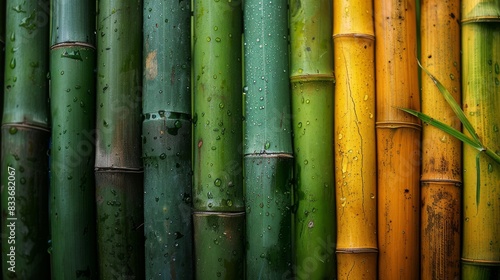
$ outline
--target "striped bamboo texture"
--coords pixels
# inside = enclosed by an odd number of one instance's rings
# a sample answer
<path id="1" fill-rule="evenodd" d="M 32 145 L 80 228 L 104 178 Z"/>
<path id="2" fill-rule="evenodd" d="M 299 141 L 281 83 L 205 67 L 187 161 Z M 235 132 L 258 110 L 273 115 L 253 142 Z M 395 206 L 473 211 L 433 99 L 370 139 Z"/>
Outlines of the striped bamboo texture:
<path id="1" fill-rule="evenodd" d="M 483 144 L 498 154 L 500 150 L 500 81 L 500 1 L 496 0 L 488 1 L 462 1 L 462 90 L 462 106 L 467 117 L 476 131 Z M 494 162 L 483 153 L 480 154 L 469 146 L 463 145 L 463 180 L 464 184 L 463 203 L 463 212 L 462 279 L 498 279 L 500 275 L 500 207 L 498 203 L 500 197 L 498 187 L 500 187 L 500 165 Z"/>
<path id="2" fill-rule="evenodd" d="M 421 234 L 421 279 L 460 279 L 460 250 L 462 183 L 461 147 L 460 141 L 429 125 L 424 125 L 422 133 L 422 159 L 421 196 L 422 206 L 420 230 Z M 422 65 L 441 81 L 452 94 L 455 100 L 460 103 L 461 97 L 460 40 L 460 7 L 460 1 L 442 1 L 426 0 L 421 2 L 421 20 L 420 27 L 421 49 L 421 59 Z M 456 129 L 461 130 L 460 121 L 440 93 L 432 80 L 424 73 L 422 77 L 422 112 L 442 121 Z"/>
<path id="3" fill-rule="evenodd" d="M 396 108 L 401 107 L 420 111 L 416 51 L 416 20 L 415 1 L 390 1 L 375 1 L 375 31 L 376 39 L 376 65 L 377 81 L 376 86 L 377 98 L 376 113 L 378 185 L 378 211 L 379 279 L 419 279 L 420 265 L 420 227 L 420 138 L 421 126 L 418 120 Z"/>

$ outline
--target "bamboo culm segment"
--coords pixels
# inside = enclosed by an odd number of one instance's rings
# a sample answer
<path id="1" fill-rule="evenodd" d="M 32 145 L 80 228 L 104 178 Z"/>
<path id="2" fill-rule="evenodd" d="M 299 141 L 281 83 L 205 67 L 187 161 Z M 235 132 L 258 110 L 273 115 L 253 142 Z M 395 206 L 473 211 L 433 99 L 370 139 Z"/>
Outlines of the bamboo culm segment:
<path id="1" fill-rule="evenodd" d="M 429 125 L 425 125 L 422 132 L 421 219 L 420 229 L 421 233 L 421 279 L 460 279 L 460 248 L 462 187 L 461 145 L 460 141 Z M 460 37 L 460 0 L 450 1 L 427 0 L 421 2 L 421 11 L 420 34 L 422 55 L 421 60 L 423 66 L 443 83 L 456 100 L 460 102 L 461 98 L 460 41 L 456 39 Z M 421 81 L 422 85 L 422 112 L 447 123 L 459 131 L 462 125 L 432 80 L 424 74 Z"/>
<path id="2" fill-rule="evenodd" d="M 143 42 L 143 90 L 143 152 L 144 174 L 144 224 L 146 264 L 146 279 L 194 279 L 194 264 L 192 230 L 192 159 L 191 84 L 191 1 L 145 1 L 143 19 L 144 27 Z"/>
<path id="3" fill-rule="evenodd" d="M 144 47 L 143 69 L 143 113 L 157 113 L 161 111 L 191 114 L 191 50 L 190 46 L 191 26 L 190 18 L 191 14 L 190 1 L 185 0 L 177 1 L 161 1 L 145 0 L 144 5 L 144 13 L 143 17 L 144 25 L 143 43 Z"/>
<path id="4" fill-rule="evenodd" d="M 96 178 L 97 224 L 99 271 L 101 279 L 128 278 L 142 278 L 145 272 L 144 254 L 143 205 L 143 165 L 141 157 L 141 122 L 142 40 L 142 1 L 134 0 L 125 1 L 99 1 L 97 36 L 97 93 L 96 148 L 95 173 Z"/>
<path id="5" fill-rule="evenodd" d="M 192 184 L 191 157 L 191 121 L 186 118 L 182 119 L 183 114 L 170 113 L 157 116 L 153 118 L 150 114 L 146 114 L 146 118 L 143 124 L 144 182 L 145 187 L 144 198 L 144 232 L 146 239 L 145 247 L 146 259 L 146 279 L 193 279 L 193 249 L 191 204 L 192 200 L 191 193 Z"/>
<path id="6" fill-rule="evenodd" d="M 194 85 L 194 175 L 193 198 L 194 209 L 198 211 L 244 211 L 242 168 L 242 117 L 241 44 L 242 20 L 241 1 L 225 2 L 195 0 L 194 5 Z"/>
<path id="7" fill-rule="evenodd" d="M 500 94 L 499 82 L 500 78 L 500 4 L 496 1 L 481 2 L 477 1 L 463 1 L 462 6 L 462 86 L 463 90 L 462 101 L 464 112 L 476 131 L 483 144 L 498 154 L 500 150 L 499 120 Z M 463 149 L 464 210 L 463 217 L 462 279 L 493 279 L 500 274 L 500 228 L 498 224 L 500 209 L 496 202 L 500 197 L 497 190 L 500 180 L 500 165 L 492 160 L 483 153 L 478 155 L 477 151 L 464 144 Z M 475 161 L 479 157 L 478 166 Z"/>
<path id="8" fill-rule="evenodd" d="M 47 153 L 49 135 L 48 110 L 48 81 L 46 75 L 49 69 L 48 26 L 35 24 L 37 17 L 48 18 L 48 1 L 10 1 L 1 1 L 1 34 L 0 39 L 1 57 L 2 101 L 3 106 L 1 148 L 1 164 L 2 252 L 2 274 L 4 279 L 14 279 L 44 277 L 50 277 L 49 256 L 47 250 L 49 237 L 48 214 L 48 179 L 46 175 L 48 170 Z M 7 50 L 5 57 L 6 64 L 4 69 L 4 43 Z M 8 41 L 4 41 L 6 31 L 10 34 Z"/>
<path id="9" fill-rule="evenodd" d="M 245 1 L 244 13 L 245 31 L 245 103 L 245 131 L 244 154 L 269 153 L 283 153 L 292 154 L 291 115 L 290 103 L 288 49 L 287 2 L 282 0 L 269 3 L 257 0 Z"/>
<path id="10" fill-rule="evenodd" d="M 195 246 L 196 274 L 196 279 L 245 279 L 245 273 L 244 250 L 239 249 L 244 247 L 245 237 L 245 216 L 244 212 L 236 213 L 206 212 L 196 212 L 193 214 L 194 234 L 194 239 L 197 242 Z"/>
<path id="11" fill-rule="evenodd" d="M 347 1 L 337 1 L 333 7 L 334 15 L 333 27 L 334 59 L 336 82 L 335 87 L 335 129 L 334 133 L 337 219 L 337 262 L 338 278 L 343 279 L 350 277 L 354 279 L 376 279 L 377 263 L 376 182 L 375 98 L 375 66 L 374 55 L 375 41 L 372 15 L 373 11 L 372 1 L 358 1 L 354 3 Z"/>
<path id="12" fill-rule="evenodd" d="M 333 132 L 333 101 L 334 87 L 333 64 L 332 35 L 332 1 L 319 0 L 321 1 L 290 1 L 290 75 L 292 90 L 292 106 L 294 141 L 295 169 L 294 173 L 296 184 L 294 191 L 294 244 L 296 252 L 292 274 L 297 279 L 334 279 L 336 275 L 335 247 L 336 245 L 335 208 Z"/>
<path id="13" fill-rule="evenodd" d="M 416 20 L 415 1 L 374 1 L 375 38 L 385 38 L 381 40 L 376 40 L 376 70 L 377 76 L 376 91 L 377 95 L 376 110 L 378 189 L 378 231 L 379 258 L 378 279 L 419 279 L 420 265 L 420 180 L 420 123 L 417 119 L 397 109 L 399 107 L 420 110 L 417 62 L 415 58 L 416 51 Z"/>
<path id="14" fill-rule="evenodd" d="M 96 57 L 95 49 L 84 46 L 63 44 L 51 49 L 51 117 L 52 121 L 51 176 L 51 189 L 50 206 L 52 249 L 51 251 L 52 279 L 70 279 L 80 277 L 86 279 L 96 278 L 98 274 L 96 260 L 96 233 L 94 165 L 95 85 L 95 78 L 94 73 Z"/>
<path id="15" fill-rule="evenodd" d="M 96 0 L 79 0 L 76 6 L 74 2 L 59 0 L 51 0 L 51 15 L 52 13 L 51 35 L 50 44 L 51 46 L 62 43 L 78 42 L 86 45 L 95 46 L 96 38 L 94 34 L 95 30 L 96 8 Z"/>
<path id="16" fill-rule="evenodd" d="M 2 241 L 3 279 L 24 279 L 41 277 L 50 277 L 50 269 L 48 249 L 49 232 L 48 221 L 48 203 L 47 199 L 48 187 L 48 180 L 47 173 L 48 169 L 47 152 L 49 131 L 21 125 L 10 124 L 2 126 L 2 135 L 1 180 L 2 190 L 1 194 L 2 202 L 2 226 L 3 236 Z M 12 253 L 15 253 L 15 262 L 9 263 Z M 15 273 L 8 270 L 14 263 Z M 16 249 L 11 252 L 11 245 Z"/>
<path id="17" fill-rule="evenodd" d="M 246 156 L 244 161 L 247 174 L 245 181 L 246 191 L 246 217 L 247 267 L 246 279 L 281 279 L 284 275 L 291 273 L 293 257 L 292 250 L 291 201 L 293 160 L 291 156 L 284 157 L 280 155 L 255 155 L 253 156 Z"/>

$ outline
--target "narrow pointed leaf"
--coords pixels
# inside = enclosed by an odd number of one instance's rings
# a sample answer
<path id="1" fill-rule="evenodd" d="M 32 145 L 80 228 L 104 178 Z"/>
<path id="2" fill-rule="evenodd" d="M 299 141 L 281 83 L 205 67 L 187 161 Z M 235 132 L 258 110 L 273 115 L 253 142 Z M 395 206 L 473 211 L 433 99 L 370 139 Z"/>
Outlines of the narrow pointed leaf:
<path id="1" fill-rule="evenodd" d="M 453 97 L 449 92 L 438 79 L 433 76 L 429 71 L 420 64 L 420 61 L 417 61 L 419 65 L 433 81 L 441 93 L 461 122 L 465 128 L 472 136 L 477 143 L 481 142 L 480 141 L 477 134 L 474 129 L 472 125 L 467 118 L 462 110 L 460 105 L 455 101 Z"/>
<path id="2" fill-rule="evenodd" d="M 429 124 L 445 132 L 467 144 L 471 146 L 479 151 L 483 151 L 484 149 L 479 141 L 474 140 L 470 138 L 461 132 L 423 113 L 410 109 L 403 108 L 399 108 L 399 109 L 412 115 L 417 117 L 424 122 Z"/>

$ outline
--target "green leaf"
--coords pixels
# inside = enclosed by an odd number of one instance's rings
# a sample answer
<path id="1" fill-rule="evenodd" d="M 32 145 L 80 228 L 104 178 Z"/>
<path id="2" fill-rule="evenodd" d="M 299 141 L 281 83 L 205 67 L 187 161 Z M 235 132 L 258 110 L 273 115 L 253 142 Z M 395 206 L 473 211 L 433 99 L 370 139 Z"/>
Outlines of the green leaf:
<path id="1" fill-rule="evenodd" d="M 454 99 L 447 89 L 442 85 L 440 81 L 435 78 L 428 70 L 421 65 L 419 60 L 417 60 L 418 64 L 426 74 L 430 77 L 441 93 L 454 112 L 460 120 L 466 130 L 470 133 L 473 138 L 477 143 L 481 143 L 478 136 L 473 127 L 462 110 L 461 107 Z"/>
<path id="2" fill-rule="evenodd" d="M 441 122 L 423 113 L 411 109 L 401 108 L 397 108 L 416 117 L 417 117 L 424 122 L 429 124 L 437 128 L 471 146 L 481 152 L 485 150 L 480 142 L 470 138 L 461 132 L 452 127 Z"/>

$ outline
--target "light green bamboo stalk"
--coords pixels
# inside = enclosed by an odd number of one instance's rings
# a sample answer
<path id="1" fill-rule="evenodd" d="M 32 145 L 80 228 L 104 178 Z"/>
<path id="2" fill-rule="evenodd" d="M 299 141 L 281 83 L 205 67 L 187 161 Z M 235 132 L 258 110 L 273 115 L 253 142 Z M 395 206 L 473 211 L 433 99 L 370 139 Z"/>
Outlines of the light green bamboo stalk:
<path id="1" fill-rule="evenodd" d="M 5 75 L 0 78 L 6 82 L 2 98 L 4 102 L 2 125 L 1 165 L 2 251 L 2 273 L 4 279 L 17 279 L 50 278 L 49 256 L 47 251 L 49 235 L 48 218 L 48 162 L 47 153 L 49 136 L 48 107 L 48 81 L 46 75 L 49 65 L 48 30 L 48 18 L 48 1 L 20 1 L 8 0 L 7 5 L 7 31 L 10 35 L 6 45 L 6 56 Z M 1 1 L 2 9 L 0 20 L 5 21 L 4 15 L 5 1 Z M 3 23 L 0 28 L 4 29 Z"/>
<path id="2" fill-rule="evenodd" d="M 52 0 L 51 5 L 52 20 L 50 68 L 51 84 L 51 110 L 52 130 L 50 206 L 52 245 L 51 252 L 52 279 L 93 279 L 98 277 L 96 262 L 96 235 L 94 172 L 95 82 L 96 55 L 94 34 L 95 26 L 95 0 L 82 0 L 75 2 Z"/>
<path id="3" fill-rule="evenodd" d="M 144 117 L 143 126 L 144 192 L 144 231 L 146 238 L 145 250 L 146 258 L 146 279 L 192 279 L 194 275 L 193 263 L 192 196 L 192 162 L 191 143 L 192 137 L 190 77 L 191 73 L 190 48 L 191 22 L 191 8 L 190 1 L 145 1 L 143 18 L 144 26 L 144 36 L 143 113 Z"/>
<path id="4" fill-rule="evenodd" d="M 335 250 L 336 235 L 335 224 L 335 203 L 333 133 L 333 99 L 334 87 L 333 64 L 332 35 L 332 1 L 321 0 L 317 1 L 290 1 L 290 12 L 291 68 L 290 72 L 292 87 L 292 103 L 295 162 L 295 178 L 296 182 L 295 197 L 296 208 L 295 217 L 294 243 L 296 248 L 294 274 L 297 279 L 334 279 L 336 275 Z"/>
<path id="5" fill-rule="evenodd" d="M 144 232 L 141 226 L 143 222 L 143 179 L 141 153 L 141 121 L 142 40 L 142 1 L 134 0 L 110 0 L 108 1 L 99 1 L 99 7 L 97 33 L 97 84 L 96 157 L 95 166 L 97 217 L 97 230 L 99 273 L 101 279 L 144 278 Z"/>
<path id="6" fill-rule="evenodd" d="M 489 147 L 485 152 L 492 157 L 500 155 L 500 135 L 499 131 L 500 119 L 500 1 L 496 0 L 482 1 L 467 0 L 462 2 L 462 86 L 463 90 L 462 103 L 465 115 L 478 135 L 469 134 L 474 139 L 480 139 L 484 146 Z M 482 153 L 480 154 L 468 145 L 464 145 L 463 151 L 464 181 L 463 243 L 462 254 L 462 279 L 497 279 L 500 275 L 500 225 L 497 220 L 500 215 L 499 195 L 500 169 L 500 162 L 495 162 Z"/>
<path id="7" fill-rule="evenodd" d="M 194 43 L 194 117 L 194 161 L 193 165 L 194 173 L 193 195 L 194 213 L 193 218 L 195 242 L 196 278 L 211 279 L 243 279 L 245 274 L 244 245 L 244 211 L 242 170 L 242 83 L 241 79 L 242 17 L 241 1 L 212 1 L 194 0 Z"/>

